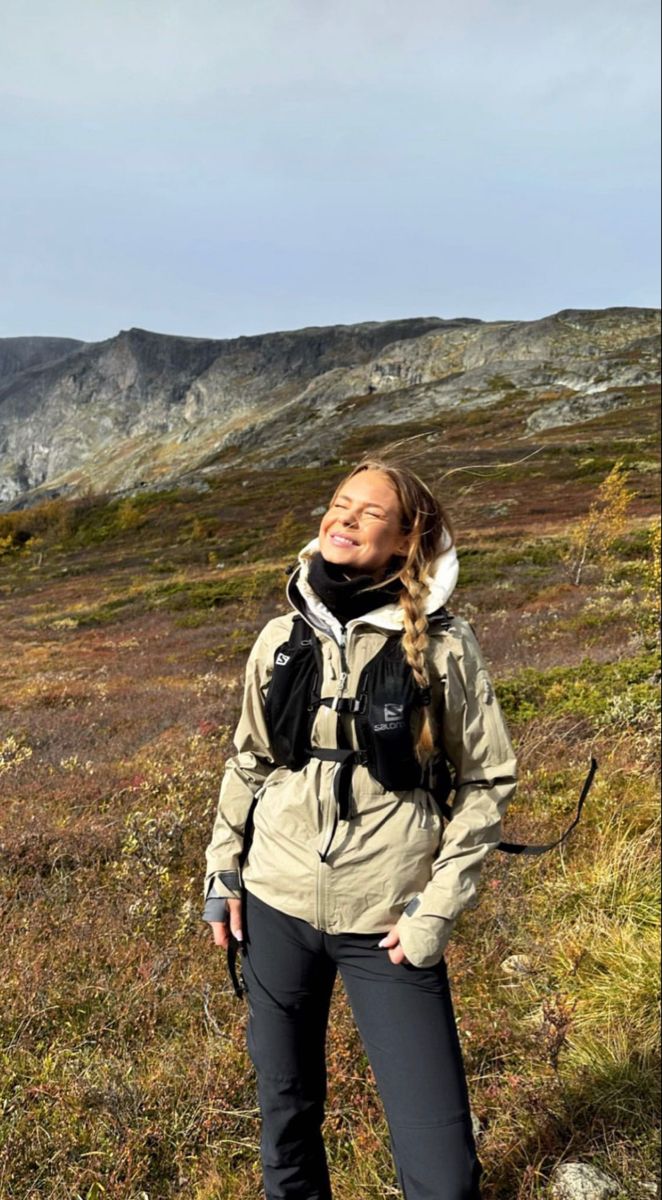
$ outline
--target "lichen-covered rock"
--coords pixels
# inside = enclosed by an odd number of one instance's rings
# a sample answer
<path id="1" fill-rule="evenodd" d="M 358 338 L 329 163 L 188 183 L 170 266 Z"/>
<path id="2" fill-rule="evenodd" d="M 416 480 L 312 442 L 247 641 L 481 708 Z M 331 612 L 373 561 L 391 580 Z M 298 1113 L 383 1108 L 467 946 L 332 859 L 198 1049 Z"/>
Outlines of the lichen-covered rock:
<path id="1" fill-rule="evenodd" d="M 515 981 L 523 978 L 531 974 L 533 970 L 533 965 L 531 960 L 527 955 L 515 954 L 507 957 L 501 964 L 501 971 L 510 978 Z"/>
<path id="2" fill-rule="evenodd" d="M 554 1171 L 551 1183 L 551 1195 L 554 1200 L 609 1200 L 609 1198 L 618 1196 L 620 1189 L 618 1183 L 592 1164 L 577 1161 L 563 1163 Z"/>

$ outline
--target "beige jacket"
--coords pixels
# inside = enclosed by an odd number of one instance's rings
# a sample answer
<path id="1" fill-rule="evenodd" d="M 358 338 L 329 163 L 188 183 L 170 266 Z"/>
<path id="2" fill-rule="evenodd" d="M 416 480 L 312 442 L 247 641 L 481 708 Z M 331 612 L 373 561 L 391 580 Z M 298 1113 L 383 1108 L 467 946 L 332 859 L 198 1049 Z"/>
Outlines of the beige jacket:
<path id="1" fill-rule="evenodd" d="M 456 769 L 451 821 L 445 822 L 428 791 L 387 792 L 362 765 L 354 765 L 352 783 L 357 815 L 339 824 L 326 862 L 320 860 L 319 850 L 326 844 L 336 811 L 332 782 L 338 764 L 313 758 L 298 772 L 274 764 L 262 704 L 278 646 L 287 640 L 295 612 L 301 612 L 314 628 L 321 644 L 323 667 L 321 697 L 338 695 L 342 669 L 341 642 L 348 672 L 343 694 L 354 696 L 362 668 L 379 651 L 387 634 L 402 630 L 402 612 L 398 604 L 387 604 L 347 623 L 345 630 L 308 585 L 306 553 L 319 548 L 316 537 L 304 548 L 285 588 L 291 610 L 270 620 L 258 635 L 247 660 L 242 712 L 234 737 L 236 752 L 226 761 L 212 836 L 206 852 L 205 896 L 239 897 L 243 886 L 269 904 L 328 933 L 353 932 L 382 933 L 395 924 L 407 959 L 417 967 L 439 963 L 459 913 L 475 905 L 478 880 L 485 857 L 501 841 L 501 819 L 516 789 L 517 758 L 471 624 L 454 616 L 450 628 L 431 632 L 428 650 L 433 713 L 447 757 Z M 438 556 L 429 573 L 428 614 L 448 601 L 459 572 L 454 548 Z M 342 720 L 352 746 L 357 746 L 352 718 L 320 705 L 312 730 L 312 745 L 336 747 L 337 720 Z M 245 823 L 254 797 L 254 833 L 243 871 L 239 866 Z"/>

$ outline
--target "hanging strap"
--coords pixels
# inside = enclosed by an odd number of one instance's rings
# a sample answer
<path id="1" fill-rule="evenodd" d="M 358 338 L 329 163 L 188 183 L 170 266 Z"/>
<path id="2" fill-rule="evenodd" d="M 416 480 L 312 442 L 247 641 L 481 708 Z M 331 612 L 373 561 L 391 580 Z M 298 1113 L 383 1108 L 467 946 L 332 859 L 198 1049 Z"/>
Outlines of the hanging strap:
<path id="1" fill-rule="evenodd" d="M 541 844 L 524 844 L 504 842 L 499 843 L 497 848 L 508 853 L 539 855 L 561 844 L 569 835 L 578 823 L 585 800 L 593 781 L 594 774 L 598 766 L 598 761 L 591 755 L 591 764 L 585 779 L 579 799 L 575 818 L 562 835 L 557 839 L 549 843 Z"/>
<path id="2" fill-rule="evenodd" d="M 579 821 L 585 800 L 591 787 L 598 764 L 597 760 L 592 755 L 591 764 L 583 785 L 579 799 L 575 818 L 562 835 L 553 841 L 545 844 L 527 844 L 502 841 L 497 844 L 496 849 L 509 853 L 535 855 L 539 855 L 559 845 L 566 840 Z M 464 780 L 460 786 L 472 785 L 476 787 L 489 788 L 501 782 L 511 782 L 511 777 L 498 777 L 488 780 Z M 453 819 L 453 809 L 437 794 L 435 800 L 447 822 Z"/>
<path id="3" fill-rule="evenodd" d="M 238 999 L 242 999 L 246 991 L 245 986 L 239 972 L 237 962 L 240 943 L 231 932 L 230 934 L 227 955 L 227 960 L 228 968 L 234 992 Z"/>

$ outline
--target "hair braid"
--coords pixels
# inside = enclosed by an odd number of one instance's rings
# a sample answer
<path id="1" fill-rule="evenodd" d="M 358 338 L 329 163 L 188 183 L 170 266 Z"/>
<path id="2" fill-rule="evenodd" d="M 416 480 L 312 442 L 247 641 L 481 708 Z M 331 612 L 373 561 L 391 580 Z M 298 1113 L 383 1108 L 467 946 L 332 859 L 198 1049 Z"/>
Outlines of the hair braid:
<path id="1" fill-rule="evenodd" d="M 422 688 L 428 687 L 430 682 L 427 650 L 429 642 L 428 631 L 428 620 L 425 610 L 425 601 L 429 592 L 429 586 L 416 575 L 410 566 L 406 565 L 401 574 L 403 589 L 400 595 L 400 604 L 403 611 L 403 619 L 404 629 L 401 641 L 403 651 L 417 684 Z M 435 743 L 435 731 L 432 723 L 430 706 L 424 706 L 422 720 L 415 746 L 416 755 L 422 766 L 433 750 Z"/>

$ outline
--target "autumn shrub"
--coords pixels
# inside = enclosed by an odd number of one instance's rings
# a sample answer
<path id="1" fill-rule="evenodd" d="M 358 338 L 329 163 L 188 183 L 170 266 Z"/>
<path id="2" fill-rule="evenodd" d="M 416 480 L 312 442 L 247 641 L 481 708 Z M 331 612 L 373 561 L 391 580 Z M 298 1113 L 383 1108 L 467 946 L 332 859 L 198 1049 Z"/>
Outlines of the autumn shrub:
<path id="1" fill-rule="evenodd" d="M 627 485 L 628 475 L 622 460 L 618 460 L 598 487 L 596 496 L 585 516 L 571 528 L 565 560 L 570 577 L 575 585 L 579 585 L 588 562 L 595 564 L 607 575 L 613 574 L 619 566 L 616 544 L 626 531 L 628 511 L 636 494 Z"/>

